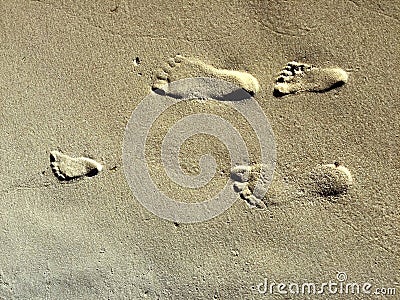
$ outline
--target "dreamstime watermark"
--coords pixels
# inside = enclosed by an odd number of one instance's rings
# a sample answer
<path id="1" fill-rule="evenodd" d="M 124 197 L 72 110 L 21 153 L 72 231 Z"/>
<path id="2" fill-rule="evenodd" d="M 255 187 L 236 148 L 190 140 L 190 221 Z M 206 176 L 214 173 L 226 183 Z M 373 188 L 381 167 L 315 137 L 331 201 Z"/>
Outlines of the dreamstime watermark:
<path id="1" fill-rule="evenodd" d="M 137 200 L 146 208 L 157 216 L 174 222 L 185 223 L 192 223 L 206 221 L 222 213 L 230 207 L 238 197 L 233 188 L 233 182 L 231 178 L 227 179 L 226 185 L 213 198 L 200 202 L 190 203 L 178 201 L 169 195 L 165 194 L 155 183 L 150 175 L 152 161 L 148 161 L 146 154 L 146 147 L 151 129 L 155 121 L 165 112 L 171 113 L 180 101 L 215 99 L 228 106 L 239 115 L 244 118 L 254 132 L 257 138 L 253 143 L 259 143 L 260 155 L 260 163 L 265 167 L 263 176 L 272 180 L 276 159 L 275 141 L 271 127 L 261 108 L 251 95 L 236 85 L 219 79 L 211 78 L 190 78 L 173 82 L 167 85 L 161 90 L 151 93 L 142 100 L 133 112 L 126 128 L 123 149 L 123 163 L 126 178 L 131 189 Z M 216 161 L 210 154 L 204 154 L 199 161 L 201 174 L 193 176 L 189 175 L 182 170 L 179 161 L 179 153 L 181 145 L 192 136 L 202 134 L 216 137 L 229 151 L 231 167 L 250 164 L 248 146 L 235 125 L 218 115 L 207 112 L 202 112 L 186 116 L 177 121 L 168 131 L 164 137 L 161 145 L 152 145 L 161 147 L 161 159 L 166 175 L 175 183 L 184 188 L 193 189 L 205 186 L 216 172 Z"/>
<path id="2" fill-rule="evenodd" d="M 269 281 L 268 278 L 264 278 L 264 281 L 259 283 L 251 289 L 262 295 L 272 294 L 285 295 L 289 294 L 296 295 L 316 295 L 339 294 L 346 294 L 353 295 L 357 294 L 374 295 L 396 295 L 396 288 L 392 287 L 375 287 L 369 282 L 348 282 L 348 278 L 346 272 L 338 272 L 335 280 L 330 280 L 326 282 L 319 283 L 311 282 L 296 283 L 292 282 L 281 282 Z"/>

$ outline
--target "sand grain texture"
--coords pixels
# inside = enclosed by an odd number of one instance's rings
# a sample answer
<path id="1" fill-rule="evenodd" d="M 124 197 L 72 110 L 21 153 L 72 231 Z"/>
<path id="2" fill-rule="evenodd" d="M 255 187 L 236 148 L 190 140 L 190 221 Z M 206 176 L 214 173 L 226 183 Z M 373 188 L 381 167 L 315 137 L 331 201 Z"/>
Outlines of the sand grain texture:
<path id="1" fill-rule="evenodd" d="M 276 282 L 324 282 L 336 279 L 337 272 L 346 272 L 350 282 L 370 282 L 376 287 L 399 287 L 399 241 L 398 237 L 400 181 L 399 146 L 399 49 L 399 8 L 395 1 L 274 1 L 149 1 L 145 2 L 17 1 L 1 1 L 0 36 L 0 227 L 0 299 L 264 299 L 252 288 L 266 278 Z M 245 72 L 257 79 L 259 89 L 255 96 L 274 130 L 278 156 L 276 174 L 267 196 L 265 209 L 250 208 L 241 197 L 225 213 L 205 223 L 193 224 L 176 224 L 161 219 L 147 211 L 133 196 L 124 176 L 121 154 L 125 127 L 133 110 L 150 91 L 156 74 L 170 58 L 178 54 L 201 60 L 217 69 Z M 321 93 L 302 92 L 278 98 L 273 95 L 276 76 L 290 60 L 327 69 L 336 65 L 350 74 L 346 85 Z M 52 174 L 48 155 L 53 148 L 106 163 L 101 175 L 67 184 L 60 183 Z M 210 185 L 209 193 L 215 193 L 231 175 L 225 148 L 214 139 L 197 136 L 183 145 L 180 158 L 188 174 L 198 174 L 198 157 L 212 151 L 222 174 Z M 336 161 L 350 170 L 354 182 L 346 193 L 327 196 L 308 192 L 305 181 L 317 165 L 332 164 Z M 210 110 L 236 123 L 237 117 L 219 103 L 205 102 L 179 107 L 160 116 L 165 122 L 151 131 L 149 149 L 158 149 L 160 138 L 174 120 L 193 111 Z M 168 188 L 168 182 L 155 162 L 150 168 L 165 189 L 194 201 L 198 195 L 190 189 Z M 254 158 L 260 153 L 245 122 L 237 122 Z M 350 299 L 372 299 L 376 296 L 352 295 Z M 282 295 L 268 295 L 268 299 L 282 299 Z M 333 299 L 345 299 L 339 295 L 331 295 Z M 286 295 L 287 300 L 301 296 Z M 207 189 L 200 195 L 207 198 Z"/>

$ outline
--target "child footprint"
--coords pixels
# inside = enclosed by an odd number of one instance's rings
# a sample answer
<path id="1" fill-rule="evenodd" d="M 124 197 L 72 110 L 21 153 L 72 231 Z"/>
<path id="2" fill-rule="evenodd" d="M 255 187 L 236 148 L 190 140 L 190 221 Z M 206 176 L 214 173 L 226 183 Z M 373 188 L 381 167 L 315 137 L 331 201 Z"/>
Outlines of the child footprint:
<path id="1" fill-rule="evenodd" d="M 231 178 L 234 182 L 233 188 L 247 203 L 250 207 L 254 207 L 262 209 L 266 208 L 265 198 L 264 197 L 268 189 L 271 179 L 266 174 L 265 170 L 266 166 L 259 164 L 254 164 L 250 166 L 246 165 L 242 165 L 236 166 L 231 169 Z"/>
<path id="2" fill-rule="evenodd" d="M 288 94 L 308 91 L 309 92 L 322 92 L 327 91 L 347 83 L 348 79 L 348 73 L 342 69 L 337 67 L 319 68 L 308 64 L 296 62 L 289 62 L 280 73 L 276 80 L 274 88 L 274 95 L 279 97 Z"/>
<path id="3" fill-rule="evenodd" d="M 247 72 L 223 69 L 219 69 L 200 60 L 191 58 L 188 58 L 181 55 L 176 55 L 175 57 L 167 60 L 167 63 L 159 73 L 155 77 L 152 87 L 153 90 L 161 89 L 168 83 L 182 79 L 193 77 L 209 77 L 224 80 L 236 85 L 245 90 L 252 95 L 256 94 L 261 89 L 258 80 L 252 75 Z"/>
<path id="4" fill-rule="evenodd" d="M 262 179 L 259 175 L 263 173 L 260 165 L 244 166 L 236 166 L 231 171 L 231 178 L 234 182 L 234 190 L 246 201 L 249 206 L 264 209 L 269 205 L 284 205 L 292 202 L 299 201 L 304 202 L 304 196 L 312 200 L 317 195 L 333 200 L 330 196 L 338 197 L 348 192 L 353 185 L 353 177 L 350 171 L 344 166 L 338 163 L 330 164 L 318 165 L 311 170 L 311 172 L 300 175 L 296 181 L 282 183 L 288 180 L 283 180 L 281 177 L 271 185 L 272 189 L 266 190 L 269 186 L 269 180 Z M 257 181 L 257 177 L 261 186 L 265 189 L 262 194 L 258 193 L 255 188 Z"/>
<path id="5" fill-rule="evenodd" d="M 92 159 L 85 157 L 79 157 L 77 158 L 71 157 L 58 151 L 50 151 L 50 163 L 52 170 L 54 174 L 58 179 L 62 181 L 75 179 L 83 177 L 91 177 L 96 175 L 102 170 L 103 166 L 99 163 Z"/>

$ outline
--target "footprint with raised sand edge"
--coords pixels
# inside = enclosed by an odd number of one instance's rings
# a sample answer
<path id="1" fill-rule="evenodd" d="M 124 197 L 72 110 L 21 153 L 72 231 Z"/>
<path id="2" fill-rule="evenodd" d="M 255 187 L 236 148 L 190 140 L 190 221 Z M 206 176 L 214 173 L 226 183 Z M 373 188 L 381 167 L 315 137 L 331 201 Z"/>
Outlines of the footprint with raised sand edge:
<path id="1" fill-rule="evenodd" d="M 296 62 L 289 62 L 280 73 L 276 80 L 274 88 L 274 95 L 278 97 L 288 94 L 303 92 L 324 92 L 340 86 L 348 82 L 348 73 L 342 69 L 338 67 L 319 68 L 308 64 Z"/>
<path id="2" fill-rule="evenodd" d="M 58 179 L 62 181 L 75 179 L 83 177 L 92 177 L 98 174 L 104 168 L 101 164 L 94 160 L 86 157 L 79 157 L 77 158 L 71 157 L 58 151 L 50 151 L 50 163 L 52 170 L 54 174 Z"/>
<path id="3" fill-rule="evenodd" d="M 245 90 L 252 95 L 256 94 L 261 89 L 258 80 L 252 75 L 244 71 L 239 71 L 223 69 L 219 69 L 200 60 L 191 58 L 188 58 L 181 55 L 176 55 L 175 57 L 167 60 L 167 63 L 159 73 L 155 77 L 152 87 L 153 90 L 161 89 L 168 83 L 179 80 L 192 77 L 210 77 L 224 80 L 236 85 Z"/>

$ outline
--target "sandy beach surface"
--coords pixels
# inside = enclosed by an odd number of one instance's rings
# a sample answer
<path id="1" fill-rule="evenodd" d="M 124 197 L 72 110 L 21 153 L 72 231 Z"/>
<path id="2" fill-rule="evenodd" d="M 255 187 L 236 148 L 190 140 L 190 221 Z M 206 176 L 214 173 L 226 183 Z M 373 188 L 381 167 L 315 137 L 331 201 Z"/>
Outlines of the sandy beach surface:
<path id="1" fill-rule="evenodd" d="M 0 1 L 0 299 L 394 299 L 398 299 L 400 291 L 399 226 L 400 167 L 399 114 L 400 2 L 396 1 L 341 0 L 337 1 L 132 1 L 4 1 Z M 126 127 L 134 110 L 151 91 L 156 80 L 172 81 L 200 75 L 195 67 L 175 67 L 176 54 L 202 61 L 215 75 L 222 70 L 236 70 L 254 76 L 260 87 L 249 79 L 242 86 L 249 91 L 256 90 L 254 100 L 259 104 L 273 131 L 277 158 L 273 181 L 266 196 L 266 208 L 250 207 L 240 196 L 231 207 L 211 220 L 192 224 L 168 221 L 148 211 L 134 195 L 124 172 L 123 147 Z M 174 108 L 164 112 L 150 130 L 146 152 L 150 174 L 166 194 L 182 202 L 202 201 L 216 194 L 229 178 L 230 168 L 227 149 L 215 137 L 199 135 L 184 143 L 180 150 L 181 167 L 188 174 L 199 174 L 198 160 L 205 153 L 212 153 L 221 172 L 210 184 L 197 190 L 178 186 L 169 179 L 159 159 L 162 138 L 178 118 L 196 112 L 218 114 L 236 126 L 243 137 L 251 157 L 260 157 L 257 138 L 247 124 L 218 101 L 182 101 Z M 321 68 L 340 67 L 348 74 L 348 83 L 325 92 L 304 91 L 279 97 L 273 95 L 276 78 L 285 65 L 293 60 Z M 354 180 L 350 189 L 332 196 L 319 193 L 305 179 L 317 166 L 336 162 L 346 167 Z M 51 169 L 63 167 L 62 162 L 49 160 L 50 152 L 86 158 L 84 167 L 100 172 L 74 180 L 59 180 Z M 302 283 L 314 283 L 318 293 L 322 283 L 370 283 L 370 294 L 330 292 L 326 286 L 319 295 L 301 294 Z M 290 282 L 301 286 L 298 295 L 287 288 Z M 263 291 L 267 282 L 276 286 Z M 165 79 L 158 75 L 163 67 Z M 319 174 L 312 183 L 318 185 Z"/>

